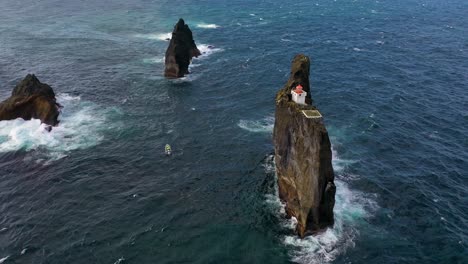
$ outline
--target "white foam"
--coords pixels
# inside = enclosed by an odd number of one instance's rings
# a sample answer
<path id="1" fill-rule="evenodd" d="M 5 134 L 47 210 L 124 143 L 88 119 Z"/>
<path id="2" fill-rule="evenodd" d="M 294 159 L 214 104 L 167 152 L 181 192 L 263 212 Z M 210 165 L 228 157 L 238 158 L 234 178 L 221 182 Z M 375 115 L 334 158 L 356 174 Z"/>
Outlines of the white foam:
<path id="1" fill-rule="evenodd" d="M 197 44 L 197 47 L 201 53 L 201 56 L 199 56 L 198 59 L 202 59 L 207 57 L 213 54 L 214 53 L 223 51 L 223 49 L 214 47 L 215 46 L 204 44 Z M 197 58 L 194 58 L 194 60 L 197 59 Z"/>
<path id="2" fill-rule="evenodd" d="M 200 78 L 201 74 L 197 74 L 191 73 L 184 76 L 184 77 L 172 79 L 168 79 L 168 81 L 175 83 L 183 83 L 192 82 Z"/>
<path id="3" fill-rule="evenodd" d="M 165 59 L 164 55 L 163 57 L 157 57 L 147 58 L 143 59 L 143 62 L 149 64 L 156 64 L 163 63 Z"/>
<path id="4" fill-rule="evenodd" d="M 200 28 L 213 29 L 215 29 L 221 27 L 215 24 L 211 24 L 201 23 L 196 25 L 198 26 L 196 27 Z"/>
<path id="5" fill-rule="evenodd" d="M 124 260 L 125 262 L 125 258 L 122 257 L 120 258 L 116 261 L 115 260 L 114 264 L 119 264 L 123 262 Z"/>
<path id="6" fill-rule="evenodd" d="M 0 259 L 0 263 L 2 263 L 7 260 L 10 256 L 6 256 L 6 257 Z"/>
<path id="7" fill-rule="evenodd" d="M 333 167 L 335 172 L 339 173 L 343 171 L 349 165 L 357 162 L 357 160 L 355 160 L 341 159 L 338 155 L 336 150 L 332 147 L 332 161 Z"/>
<path id="8" fill-rule="evenodd" d="M 270 133 L 273 131 L 274 123 L 274 117 L 266 117 L 266 118 L 259 120 L 240 120 L 238 124 L 239 127 L 248 131 L 256 133 Z"/>
<path id="9" fill-rule="evenodd" d="M 5 121 L 0 121 L 0 152 L 7 152 L 21 150 L 29 151 L 39 149 L 45 149 L 47 154 L 47 159 L 57 160 L 67 156 L 69 151 L 87 148 L 97 145 L 103 138 L 103 130 L 113 126 L 107 122 L 107 114 L 110 109 L 103 109 L 96 105 L 90 102 L 82 101 L 79 96 L 73 96 L 66 94 L 58 94 L 57 101 L 64 106 L 59 117 L 60 122 L 58 126 L 53 128 L 51 132 L 46 131 L 46 125 L 35 119 L 27 121 L 20 119 Z"/>
<path id="10" fill-rule="evenodd" d="M 294 262 L 308 264 L 323 263 L 330 262 L 334 260 L 347 249 L 355 245 L 354 241 L 359 233 L 359 223 L 372 214 L 378 207 L 374 200 L 363 193 L 349 189 L 347 182 L 335 178 L 335 183 L 337 190 L 335 199 L 336 199 L 334 210 L 335 223 L 333 228 L 329 228 L 324 232 L 317 235 L 307 237 L 303 239 L 299 238 L 294 232 L 298 220 L 293 218 L 289 220 L 285 218 L 285 205 L 279 200 L 277 182 L 275 178 L 275 193 L 266 195 L 266 203 L 272 206 L 275 213 L 279 218 L 283 227 L 290 230 L 291 235 L 287 235 L 283 237 L 283 243 L 292 249 L 290 255 Z M 266 172 L 274 172 L 274 161 L 271 159 L 266 162 L 265 166 Z M 334 165 L 340 161 L 334 150 Z"/>
<path id="11" fill-rule="evenodd" d="M 358 48 L 353 48 L 354 51 L 358 51 L 358 52 L 362 50 Z"/>
<path id="12" fill-rule="evenodd" d="M 140 34 L 135 34 L 134 36 L 138 38 L 148 39 L 149 40 L 153 40 L 166 41 L 172 38 L 172 32 L 168 32 L 170 33 L 158 33 Z"/>

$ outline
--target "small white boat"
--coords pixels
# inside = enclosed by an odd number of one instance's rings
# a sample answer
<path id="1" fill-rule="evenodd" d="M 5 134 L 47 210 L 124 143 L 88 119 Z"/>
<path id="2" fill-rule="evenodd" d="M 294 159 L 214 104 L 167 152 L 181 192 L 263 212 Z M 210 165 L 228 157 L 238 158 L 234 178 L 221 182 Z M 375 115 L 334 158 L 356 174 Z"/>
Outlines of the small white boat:
<path id="1" fill-rule="evenodd" d="M 171 146 L 168 144 L 166 144 L 165 147 L 165 153 L 167 156 L 171 155 L 172 151 Z"/>

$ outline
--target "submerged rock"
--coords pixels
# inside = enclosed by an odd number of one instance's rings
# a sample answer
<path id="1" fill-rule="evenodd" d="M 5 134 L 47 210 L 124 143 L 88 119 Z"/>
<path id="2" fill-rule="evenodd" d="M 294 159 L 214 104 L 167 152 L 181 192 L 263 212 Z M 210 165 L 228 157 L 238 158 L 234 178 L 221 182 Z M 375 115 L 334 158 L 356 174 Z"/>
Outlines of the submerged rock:
<path id="1" fill-rule="evenodd" d="M 286 212 L 289 217 L 295 217 L 297 221 L 296 231 L 300 237 L 304 237 L 334 224 L 333 208 L 335 203 L 335 196 L 336 188 L 334 184 L 334 173 L 332 165 L 332 154 L 330 140 L 322 119 L 321 115 L 315 107 L 311 105 L 312 101 L 310 93 L 309 75 L 310 61 L 307 56 L 301 54 L 294 57 L 292 64 L 291 76 L 287 83 L 276 95 L 276 107 L 273 139 L 275 147 L 275 159 L 280 198 L 286 203 Z M 305 104 L 299 104 L 292 100 L 291 91 L 300 84 L 306 93 Z"/>
<path id="2" fill-rule="evenodd" d="M 197 57 L 201 55 L 201 54 L 195 43 L 190 29 L 183 19 L 179 19 L 178 23 L 176 24 L 172 33 L 172 38 L 166 51 L 165 58 L 165 77 L 170 78 L 179 78 L 189 73 L 188 68 L 191 62 L 193 57 Z"/>
<path id="3" fill-rule="evenodd" d="M 28 74 L 13 90 L 11 97 L 0 103 L 0 121 L 5 120 L 10 120 L 20 118 L 27 120 L 33 119 L 40 119 L 42 123 L 52 126 L 55 126 L 59 124 L 58 118 L 60 111 L 60 106 L 56 101 L 55 94 L 52 88 L 48 85 L 40 82 L 35 75 Z"/>

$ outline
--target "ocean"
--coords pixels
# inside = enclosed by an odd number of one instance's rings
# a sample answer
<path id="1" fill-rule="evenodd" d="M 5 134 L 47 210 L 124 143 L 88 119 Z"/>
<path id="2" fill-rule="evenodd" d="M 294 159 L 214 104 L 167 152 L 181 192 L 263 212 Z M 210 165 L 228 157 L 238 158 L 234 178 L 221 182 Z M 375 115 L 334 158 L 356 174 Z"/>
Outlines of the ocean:
<path id="1" fill-rule="evenodd" d="M 464 0 L 260 0 L 204 0 L 196 1 L 138 0 L 66 1 L 1 0 L 0 5 L 0 100 L 6 99 L 15 85 L 30 72 L 53 87 L 63 108 L 60 125 L 47 134 L 38 120 L 0 121 L 0 263 L 122 263 L 468 263 L 468 10 L 468 2 Z M 334 227 L 318 235 L 300 239 L 294 233 L 294 222 L 284 218 L 284 206 L 278 198 L 274 167 L 272 137 L 276 93 L 288 80 L 292 57 L 300 52 L 311 57 L 311 92 L 314 103 L 322 113 L 332 141 L 337 190 Z M 192 62 L 190 75 L 178 80 L 163 79 L 166 40 L 179 18 L 183 18 L 193 31 L 194 38 L 203 55 Z M 164 144 L 172 145 L 173 156 L 164 156 Z"/>

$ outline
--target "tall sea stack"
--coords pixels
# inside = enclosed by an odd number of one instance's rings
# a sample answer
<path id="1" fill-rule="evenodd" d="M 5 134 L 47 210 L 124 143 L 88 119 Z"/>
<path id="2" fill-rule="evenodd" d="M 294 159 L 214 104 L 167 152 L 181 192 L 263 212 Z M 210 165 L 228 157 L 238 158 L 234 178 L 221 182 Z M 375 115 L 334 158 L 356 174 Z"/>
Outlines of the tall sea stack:
<path id="1" fill-rule="evenodd" d="M 275 147 L 275 157 L 276 169 L 278 177 L 279 193 L 280 198 L 286 203 L 286 212 L 289 217 L 295 217 L 297 221 L 296 231 L 301 238 L 315 233 L 334 224 L 333 208 L 335 203 L 335 196 L 336 188 L 334 184 L 334 173 L 332 165 L 332 154 L 330 140 L 321 115 L 317 108 L 312 105 L 309 80 L 310 60 L 307 56 L 300 54 L 294 57 L 292 64 L 291 75 L 287 83 L 276 95 L 276 103 L 275 122 L 273 138 Z"/>
<path id="2" fill-rule="evenodd" d="M 55 93 L 49 85 L 40 82 L 35 75 L 28 74 L 13 90 L 11 97 L 0 103 L 0 121 L 5 120 L 10 120 L 20 118 L 27 120 L 33 119 L 40 119 L 42 123 L 52 126 L 55 126 L 59 123 L 58 118 L 60 111 L 60 106 L 56 101 Z"/>
<path id="3" fill-rule="evenodd" d="M 173 30 L 171 39 L 165 55 L 165 77 L 170 78 L 179 78 L 189 73 L 188 68 L 191 61 L 193 57 L 197 57 L 201 55 L 201 54 L 196 45 L 193 38 L 192 32 L 188 26 L 183 19 L 179 19 Z"/>

